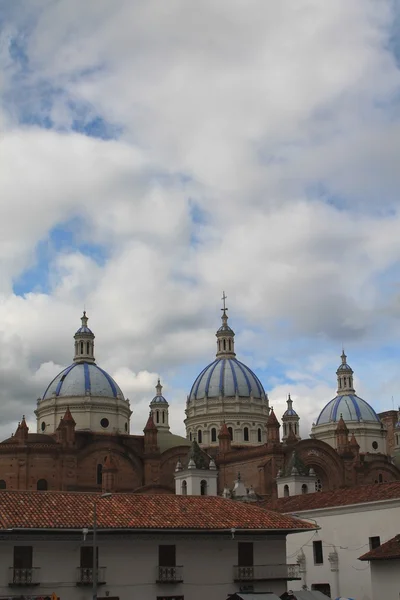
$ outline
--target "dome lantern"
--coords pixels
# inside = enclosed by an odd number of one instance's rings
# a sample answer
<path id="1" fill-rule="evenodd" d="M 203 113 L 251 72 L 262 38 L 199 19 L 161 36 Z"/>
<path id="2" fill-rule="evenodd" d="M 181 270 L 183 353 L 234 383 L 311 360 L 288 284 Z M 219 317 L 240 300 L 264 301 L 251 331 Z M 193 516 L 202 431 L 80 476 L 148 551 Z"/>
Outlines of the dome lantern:
<path id="1" fill-rule="evenodd" d="M 160 382 L 160 378 L 158 378 L 156 389 L 156 396 L 152 400 L 150 404 L 150 409 L 154 422 L 159 430 L 164 430 L 169 431 L 170 428 L 169 423 L 169 411 L 168 413 L 169 403 L 162 394 L 162 389 L 163 387 Z"/>
<path id="2" fill-rule="evenodd" d="M 336 372 L 338 385 L 337 394 L 339 395 L 356 394 L 353 386 L 353 371 L 347 363 L 347 357 L 343 348 L 341 358 L 341 363 L 338 368 Z"/>
<path id="3" fill-rule="evenodd" d="M 228 309 L 226 306 L 226 301 L 227 297 L 223 291 L 222 302 L 223 300 L 222 317 L 222 325 L 218 330 L 216 334 L 217 340 L 217 351 L 216 358 L 234 358 L 236 355 L 234 351 L 234 338 L 235 334 L 228 324 L 228 317 L 226 313 Z"/>
<path id="4" fill-rule="evenodd" d="M 83 315 L 81 318 L 81 327 L 76 332 L 74 336 L 75 342 L 75 349 L 74 362 L 80 362 L 95 363 L 94 352 L 94 341 L 95 337 L 92 331 L 88 327 L 88 318 L 86 315 L 86 311 L 83 311 Z"/>

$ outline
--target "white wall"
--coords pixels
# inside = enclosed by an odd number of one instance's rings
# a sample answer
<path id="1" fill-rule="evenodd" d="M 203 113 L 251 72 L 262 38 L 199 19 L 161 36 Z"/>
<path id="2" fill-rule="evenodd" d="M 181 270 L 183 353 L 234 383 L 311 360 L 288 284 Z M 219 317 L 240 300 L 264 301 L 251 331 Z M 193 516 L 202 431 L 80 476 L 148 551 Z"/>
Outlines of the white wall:
<path id="1" fill-rule="evenodd" d="M 371 574 L 373 598 L 378 600 L 381 598 L 385 600 L 399 600 L 400 596 L 400 559 L 398 560 L 371 561 Z"/>
<path id="2" fill-rule="evenodd" d="M 319 510 L 296 512 L 301 518 L 315 520 L 322 529 L 316 533 L 302 533 L 288 536 L 287 547 L 287 563 L 296 563 L 297 556 L 302 548 L 306 558 L 306 571 L 301 582 L 295 581 L 291 584 L 291 588 L 299 590 L 303 584 L 307 584 L 310 590 L 313 583 L 330 583 L 332 599 L 341 596 L 355 598 L 359 600 L 389 600 L 383 595 L 376 596 L 372 592 L 369 562 L 358 561 L 359 557 L 369 551 L 369 537 L 380 536 L 381 544 L 394 536 L 398 532 L 396 528 L 400 511 L 400 498 L 393 501 L 375 502 L 366 504 Z M 322 565 L 314 565 L 313 544 L 315 540 L 322 540 L 323 546 L 324 561 Z M 331 571 L 331 566 L 328 559 L 328 554 L 336 550 L 339 559 L 338 572 Z"/>
<path id="3" fill-rule="evenodd" d="M 220 536 L 188 534 L 181 537 L 154 534 L 99 537 L 99 567 L 105 566 L 107 584 L 99 587 L 98 596 L 117 596 L 122 600 L 154 600 L 159 596 L 184 595 L 185 600 L 222 600 L 239 589 L 239 585 L 233 582 L 233 566 L 237 564 L 238 535 L 234 540 L 229 533 Z M 76 572 L 80 562 L 80 548 L 82 541 L 79 535 L 75 540 L 41 541 L 31 541 L 21 538 L 17 542 L 0 540 L 0 596 L 19 595 L 48 595 L 54 592 L 63 600 L 90 600 L 92 589 L 76 586 Z M 13 545 L 33 545 L 33 566 L 40 567 L 40 585 L 36 587 L 10 588 L 8 584 L 8 570 L 13 564 Z M 176 544 L 176 564 L 184 566 L 184 584 L 155 584 L 158 561 L 158 544 Z M 248 536 L 240 537 L 240 541 L 254 541 L 254 564 L 281 564 L 286 562 L 286 549 L 284 536 L 267 536 L 260 540 Z M 286 590 L 286 581 L 272 581 L 255 584 L 254 591 L 272 591 L 279 595 Z M 85 544 L 91 545 L 90 534 Z"/>

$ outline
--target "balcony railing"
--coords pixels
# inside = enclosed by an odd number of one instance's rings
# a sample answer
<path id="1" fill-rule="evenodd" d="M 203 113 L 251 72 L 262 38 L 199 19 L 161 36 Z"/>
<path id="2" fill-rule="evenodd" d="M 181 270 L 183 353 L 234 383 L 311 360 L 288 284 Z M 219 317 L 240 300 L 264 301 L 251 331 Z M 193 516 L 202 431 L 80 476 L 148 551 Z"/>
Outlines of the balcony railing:
<path id="1" fill-rule="evenodd" d="M 176 566 L 172 567 L 166 566 L 158 566 L 157 569 L 157 580 L 156 578 L 157 583 L 176 583 L 183 582 L 183 566 Z"/>
<path id="2" fill-rule="evenodd" d="M 234 581 L 242 582 L 255 581 L 282 580 L 288 580 L 301 579 L 300 575 L 299 566 L 298 564 L 272 564 L 268 565 L 240 566 L 234 566 Z"/>
<path id="3" fill-rule="evenodd" d="M 34 586 L 39 585 L 40 581 L 40 568 L 35 567 L 27 568 L 19 568 L 9 567 L 9 586 Z"/>
<path id="4" fill-rule="evenodd" d="M 93 585 L 93 568 L 79 567 L 77 569 L 77 585 L 85 586 L 86 585 Z M 106 576 L 105 578 L 106 571 L 106 567 L 97 567 L 97 581 L 98 585 L 104 585 L 106 582 Z"/>

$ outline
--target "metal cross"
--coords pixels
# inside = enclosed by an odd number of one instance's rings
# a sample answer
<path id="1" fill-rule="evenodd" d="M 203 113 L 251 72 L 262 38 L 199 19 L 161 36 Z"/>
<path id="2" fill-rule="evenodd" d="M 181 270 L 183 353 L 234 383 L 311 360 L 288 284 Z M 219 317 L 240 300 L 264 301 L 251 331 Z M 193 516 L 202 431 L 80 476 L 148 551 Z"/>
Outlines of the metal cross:
<path id="1" fill-rule="evenodd" d="M 222 295 L 223 304 L 223 308 L 220 310 L 223 310 L 225 312 L 227 310 L 225 300 L 226 302 L 227 296 L 225 294 L 224 290 L 223 292 L 223 297 Z"/>

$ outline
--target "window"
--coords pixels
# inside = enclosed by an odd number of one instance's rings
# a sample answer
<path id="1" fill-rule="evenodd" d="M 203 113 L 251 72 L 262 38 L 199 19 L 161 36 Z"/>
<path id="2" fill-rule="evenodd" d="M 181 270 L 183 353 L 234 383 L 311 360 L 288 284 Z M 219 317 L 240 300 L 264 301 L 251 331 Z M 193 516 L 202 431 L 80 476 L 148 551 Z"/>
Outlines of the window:
<path id="1" fill-rule="evenodd" d="M 323 487 L 322 484 L 322 480 L 319 478 L 317 478 L 315 482 L 315 491 L 317 492 L 321 492 Z"/>
<path id="2" fill-rule="evenodd" d="M 243 435 L 244 441 L 249 441 L 249 431 L 248 427 L 245 427 L 243 431 Z"/>
<path id="3" fill-rule="evenodd" d="M 80 569 L 93 569 L 93 546 L 81 546 L 80 551 Z M 96 564 L 98 568 L 99 561 L 99 549 L 97 546 L 96 551 Z"/>
<path id="4" fill-rule="evenodd" d="M 369 537 L 369 547 L 370 551 L 380 546 L 380 536 L 371 536 L 373 537 Z"/>
<path id="5" fill-rule="evenodd" d="M 84 352 L 84 345 L 82 341 L 80 344 L 80 353 L 83 354 Z"/>
<path id="6" fill-rule="evenodd" d="M 102 484 L 102 464 L 98 464 L 97 466 L 96 479 L 97 484 L 100 485 Z"/>
<path id="7" fill-rule="evenodd" d="M 106 428 L 108 428 L 109 424 L 109 420 L 106 418 L 102 418 L 100 422 L 101 427 L 105 429 Z"/>
<path id="8" fill-rule="evenodd" d="M 224 338 L 223 343 L 223 349 L 226 350 L 226 341 Z"/>
<path id="9" fill-rule="evenodd" d="M 198 432 L 198 440 L 197 440 L 200 445 L 202 442 L 202 432 L 200 429 Z"/>
<path id="10" fill-rule="evenodd" d="M 383 481 L 383 475 L 380 473 L 379 472 L 378 479 L 378 483 L 382 483 Z"/>
<path id="11" fill-rule="evenodd" d="M 163 411 L 162 414 L 162 422 L 164 425 L 165 421 L 165 411 Z"/>
<path id="12" fill-rule="evenodd" d="M 87 342 L 86 351 L 86 352 L 89 356 L 90 352 L 90 346 L 89 342 Z"/>
<path id="13" fill-rule="evenodd" d="M 303 484 L 301 488 L 301 493 L 303 494 L 307 494 L 308 492 L 308 486 L 305 484 Z"/>
<path id="14" fill-rule="evenodd" d="M 262 442 L 262 435 L 261 428 L 258 428 L 257 435 L 258 442 Z"/>
<path id="15" fill-rule="evenodd" d="M 181 489 L 182 495 L 187 495 L 187 484 L 186 480 L 183 480 L 181 485 Z"/>
<path id="16" fill-rule="evenodd" d="M 238 566 L 248 567 L 252 567 L 254 565 L 254 561 L 253 542 L 238 542 Z"/>
<path id="17" fill-rule="evenodd" d="M 207 494 L 207 482 L 206 480 L 202 480 L 200 483 L 200 492 L 202 496 L 206 496 Z"/>
<path id="18" fill-rule="evenodd" d="M 284 497 L 289 497 L 289 487 L 290 486 L 286 485 L 284 487 Z"/>
<path id="19" fill-rule="evenodd" d="M 287 434 L 287 427 L 285 423 L 283 426 L 284 436 L 288 435 Z"/>
<path id="20" fill-rule="evenodd" d="M 159 410 L 157 410 L 156 413 L 156 422 L 159 423 Z"/>
<path id="21" fill-rule="evenodd" d="M 37 482 L 37 490 L 44 491 L 48 489 L 48 485 L 47 480 L 43 479 L 39 479 Z"/>
<path id="22" fill-rule="evenodd" d="M 192 441 L 192 432 L 190 432 L 189 435 L 189 440 Z"/>
<path id="23" fill-rule="evenodd" d="M 7 488 L 6 481 L 4 480 L 0 480 L 0 489 L 5 489 Z"/>
<path id="24" fill-rule="evenodd" d="M 211 442 L 215 442 L 217 441 L 217 437 L 216 428 L 212 428 L 211 431 Z"/>
<path id="25" fill-rule="evenodd" d="M 378 444 L 375 440 L 372 444 L 372 448 L 375 450 L 379 449 L 378 448 Z"/>
<path id="26" fill-rule="evenodd" d="M 231 341 L 229 338 L 229 349 L 231 352 Z"/>
<path id="27" fill-rule="evenodd" d="M 230 435 L 231 440 L 233 440 L 233 431 L 232 427 L 228 427 L 228 431 Z"/>
<path id="28" fill-rule="evenodd" d="M 313 544 L 314 564 L 323 564 L 323 552 L 322 541 L 313 541 Z"/>
<path id="29" fill-rule="evenodd" d="M 33 546 L 14 546 L 13 569 L 31 569 L 33 564 Z"/>
<path id="30" fill-rule="evenodd" d="M 168 567 L 176 567 L 176 545 L 159 545 L 159 566 Z"/>
<path id="31" fill-rule="evenodd" d="M 46 423 L 43 421 L 42 420 L 41 427 L 41 431 L 44 432 L 46 428 Z"/>
<path id="32" fill-rule="evenodd" d="M 319 591 L 323 594 L 324 594 L 330 598 L 331 596 L 331 592 L 330 585 L 327 583 L 317 583 L 311 585 L 311 590 Z"/>

